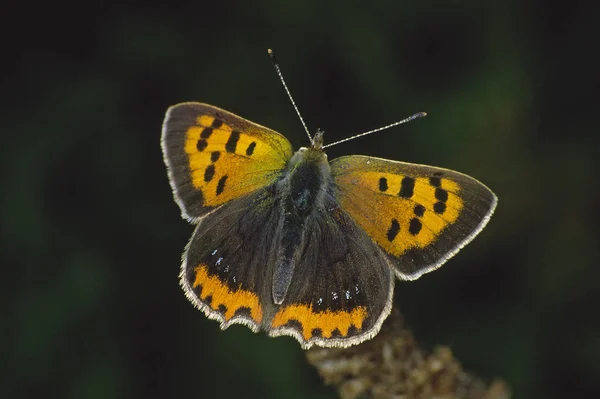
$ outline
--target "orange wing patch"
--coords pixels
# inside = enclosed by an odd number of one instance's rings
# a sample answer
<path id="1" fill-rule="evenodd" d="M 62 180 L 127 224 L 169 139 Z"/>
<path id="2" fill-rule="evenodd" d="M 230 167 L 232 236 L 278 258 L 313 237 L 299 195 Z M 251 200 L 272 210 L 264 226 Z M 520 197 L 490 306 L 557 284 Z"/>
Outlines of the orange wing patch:
<path id="1" fill-rule="evenodd" d="M 290 321 L 295 320 L 301 324 L 303 338 L 307 341 L 314 336 L 313 329 L 320 329 L 322 338 L 331 338 L 334 330 L 338 330 L 343 338 L 348 335 L 349 329 L 352 325 L 360 329 L 367 315 L 366 308 L 361 306 L 354 309 L 350 312 L 344 311 L 332 311 L 328 310 L 321 312 L 314 312 L 310 306 L 306 305 L 291 305 L 285 307 L 277 312 L 271 323 L 272 328 L 284 327 Z"/>
<path id="2" fill-rule="evenodd" d="M 195 188 L 203 192 L 204 205 L 213 207 L 254 191 L 270 183 L 286 164 L 286 159 L 273 149 L 273 141 L 277 137 L 267 137 L 259 131 L 252 131 L 236 130 L 216 117 L 207 115 L 200 115 L 197 119 L 197 125 L 189 127 L 186 131 L 184 149 L 188 156 L 192 183 Z"/>
<path id="3" fill-rule="evenodd" d="M 458 183 L 442 176 L 420 177 L 386 171 L 374 171 L 351 167 L 336 177 L 336 181 L 342 188 L 338 196 L 340 204 L 367 233 L 373 239 L 388 253 L 397 257 L 414 248 L 424 248 L 434 243 L 445 228 L 456 222 L 464 206 L 463 200 L 460 196 L 460 187 Z"/>
<path id="4" fill-rule="evenodd" d="M 256 294 L 252 292 L 240 289 L 233 291 L 231 290 L 215 276 L 210 276 L 207 271 L 207 265 L 202 264 L 195 268 L 196 273 L 193 288 L 201 287 L 201 291 L 199 298 L 206 303 L 208 296 L 212 298 L 208 305 L 215 311 L 223 312 L 222 306 L 225 306 L 224 315 L 225 321 L 230 320 L 240 308 L 246 308 L 250 310 L 250 316 L 256 324 L 260 324 L 263 317 L 262 307 L 260 305 L 259 300 Z"/>

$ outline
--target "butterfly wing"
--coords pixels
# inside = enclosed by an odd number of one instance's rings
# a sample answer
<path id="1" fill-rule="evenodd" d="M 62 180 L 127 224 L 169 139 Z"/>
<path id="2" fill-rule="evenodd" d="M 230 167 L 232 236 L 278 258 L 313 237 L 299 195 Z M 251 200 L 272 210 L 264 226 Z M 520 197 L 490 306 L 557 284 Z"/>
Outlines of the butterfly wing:
<path id="1" fill-rule="evenodd" d="M 161 141 L 164 157 L 175 199 L 181 209 L 183 217 L 195 222 L 211 210 L 233 199 L 241 197 L 271 183 L 278 177 L 292 155 L 292 147 L 288 140 L 280 134 L 265 127 L 253 123 L 231 113 L 210 105 L 190 102 L 176 105 L 169 108 L 164 121 Z"/>
<path id="2" fill-rule="evenodd" d="M 275 305 L 272 293 L 274 268 L 277 263 L 277 247 L 283 215 L 281 205 L 282 197 L 274 194 L 270 188 L 264 188 L 241 199 L 227 203 L 201 219 L 185 252 L 181 274 L 181 284 L 189 300 L 210 318 L 220 321 L 223 329 L 233 324 L 243 324 L 255 331 L 265 329 L 270 336 L 290 335 L 297 339 L 305 350 L 315 344 L 321 346 L 347 346 L 361 342 L 375 335 L 391 308 L 394 280 L 389 263 L 384 254 L 360 227 L 332 201 L 328 207 L 332 212 L 317 212 L 306 220 L 306 230 L 310 236 L 305 239 L 300 262 L 296 265 L 294 277 L 283 304 Z"/>
<path id="3" fill-rule="evenodd" d="M 497 198 L 485 185 L 466 175 L 446 169 L 363 156 L 348 156 L 334 159 L 331 164 L 333 178 L 339 189 L 339 201 L 342 207 L 369 235 L 386 253 L 395 267 L 396 274 L 402 279 L 415 280 L 423 274 L 436 269 L 474 238 L 488 222 L 496 206 Z"/>
<path id="4" fill-rule="evenodd" d="M 336 200 L 332 197 L 325 201 L 322 208 L 313 212 L 305 221 L 306 236 L 300 249 L 301 257 L 295 268 L 294 277 L 283 302 L 276 310 L 267 329 L 270 336 L 290 335 L 297 339 L 305 350 L 314 345 L 330 347 L 336 346 L 345 347 L 360 343 L 376 335 L 391 309 L 394 281 L 392 270 L 386 257 L 360 226 L 355 223 L 346 212 L 340 209 Z"/>
<path id="5" fill-rule="evenodd" d="M 226 203 L 201 219 L 185 251 L 180 277 L 180 282 L 189 300 L 210 318 L 220 321 L 223 330 L 232 324 L 244 324 L 256 332 L 268 317 L 272 304 L 264 299 L 270 300 L 271 296 L 269 278 L 271 266 L 275 261 L 272 246 L 276 239 L 281 213 L 276 198 L 266 189 L 259 190 L 240 199 Z"/>

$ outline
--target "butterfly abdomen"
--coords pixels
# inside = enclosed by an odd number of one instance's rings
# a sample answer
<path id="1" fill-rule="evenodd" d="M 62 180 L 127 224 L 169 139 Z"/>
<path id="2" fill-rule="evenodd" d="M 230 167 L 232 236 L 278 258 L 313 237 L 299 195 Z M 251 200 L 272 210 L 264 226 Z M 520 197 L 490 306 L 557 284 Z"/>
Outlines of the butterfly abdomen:
<path id="1" fill-rule="evenodd" d="M 276 304 L 281 304 L 284 300 L 292 279 L 295 267 L 305 243 L 305 221 L 322 205 L 323 197 L 330 185 L 331 175 L 327 158 L 323 151 L 312 148 L 303 148 L 296 153 L 290 161 L 282 179 L 275 183 L 275 195 L 279 196 L 282 204 L 282 226 L 280 239 L 277 243 L 277 262 L 274 269 L 273 282 L 273 299 Z"/>

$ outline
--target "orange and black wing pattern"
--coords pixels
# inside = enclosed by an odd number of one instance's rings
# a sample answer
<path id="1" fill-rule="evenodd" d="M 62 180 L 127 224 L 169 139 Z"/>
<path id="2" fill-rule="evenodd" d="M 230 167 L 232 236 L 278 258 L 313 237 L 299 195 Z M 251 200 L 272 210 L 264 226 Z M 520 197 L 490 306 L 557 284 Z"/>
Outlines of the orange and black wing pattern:
<path id="1" fill-rule="evenodd" d="M 377 334 L 384 320 L 390 312 L 395 278 L 387 258 L 367 234 L 347 213 L 340 210 L 334 198 L 327 196 L 323 204 L 323 211 L 317 211 L 305 220 L 306 235 L 301 248 L 302 256 L 296 266 L 294 279 L 283 303 L 277 307 L 267 327 L 269 336 L 289 335 L 297 339 L 305 350 L 314 345 L 328 347 L 345 347 L 357 344 L 371 338 Z"/>
<path id="2" fill-rule="evenodd" d="M 168 109 L 163 126 L 161 143 L 175 199 L 181 209 L 183 217 L 191 221 L 196 221 L 213 209 L 231 200 L 242 197 L 270 184 L 281 174 L 292 154 L 292 147 L 288 140 L 280 134 L 267 128 L 251 122 L 224 110 L 207 104 L 188 102 L 173 106 Z"/>
<path id="3" fill-rule="evenodd" d="M 272 243 L 275 239 L 280 215 L 279 209 L 274 206 L 273 199 L 266 189 L 261 189 L 237 200 L 230 201 L 204 217 L 200 220 L 185 252 L 180 277 L 180 283 L 188 299 L 211 319 L 218 320 L 224 329 L 233 324 L 243 324 L 255 331 L 259 330 L 268 317 L 272 302 L 267 280 L 269 265 L 274 262 Z"/>
<path id="4" fill-rule="evenodd" d="M 345 156 L 331 161 L 332 174 L 338 189 L 338 199 L 341 206 L 386 253 L 400 278 L 412 280 L 439 267 L 475 237 L 487 223 L 496 206 L 497 198 L 485 185 L 466 175 L 446 169 L 363 156 Z"/>

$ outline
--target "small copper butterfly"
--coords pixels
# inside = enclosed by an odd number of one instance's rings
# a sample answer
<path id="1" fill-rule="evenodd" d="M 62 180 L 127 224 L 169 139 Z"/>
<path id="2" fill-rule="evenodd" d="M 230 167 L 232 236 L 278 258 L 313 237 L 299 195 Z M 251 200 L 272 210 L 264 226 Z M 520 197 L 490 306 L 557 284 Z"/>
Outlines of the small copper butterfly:
<path id="1" fill-rule="evenodd" d="M 322 131 L 311 137 L 311 145 L 294 152 L 290 143 L 283 135 L 211 105 L 188 102 L 169 107 L 164 121 L 161 144 L 174 197 L 185 219 L 197 225 L 183 255 L 180 282 L 188 299 L 207 316 L 220 322 L 223 329 L 233 324 L 244 324 L 254 331 L 264 330 L 269 336 L 289 335 L 297 339 L 305 350 L 313 345 L 346 347 L 373 338 L 390 312 L 395 278 L 413 280 L 439 267 L 475 237 L 488 222 L 497 204 L 497 198 L 489 188 L 473 178 L 451 170 L 358 155 L 345 156 L 329 162 L 324 150 Z"/>

